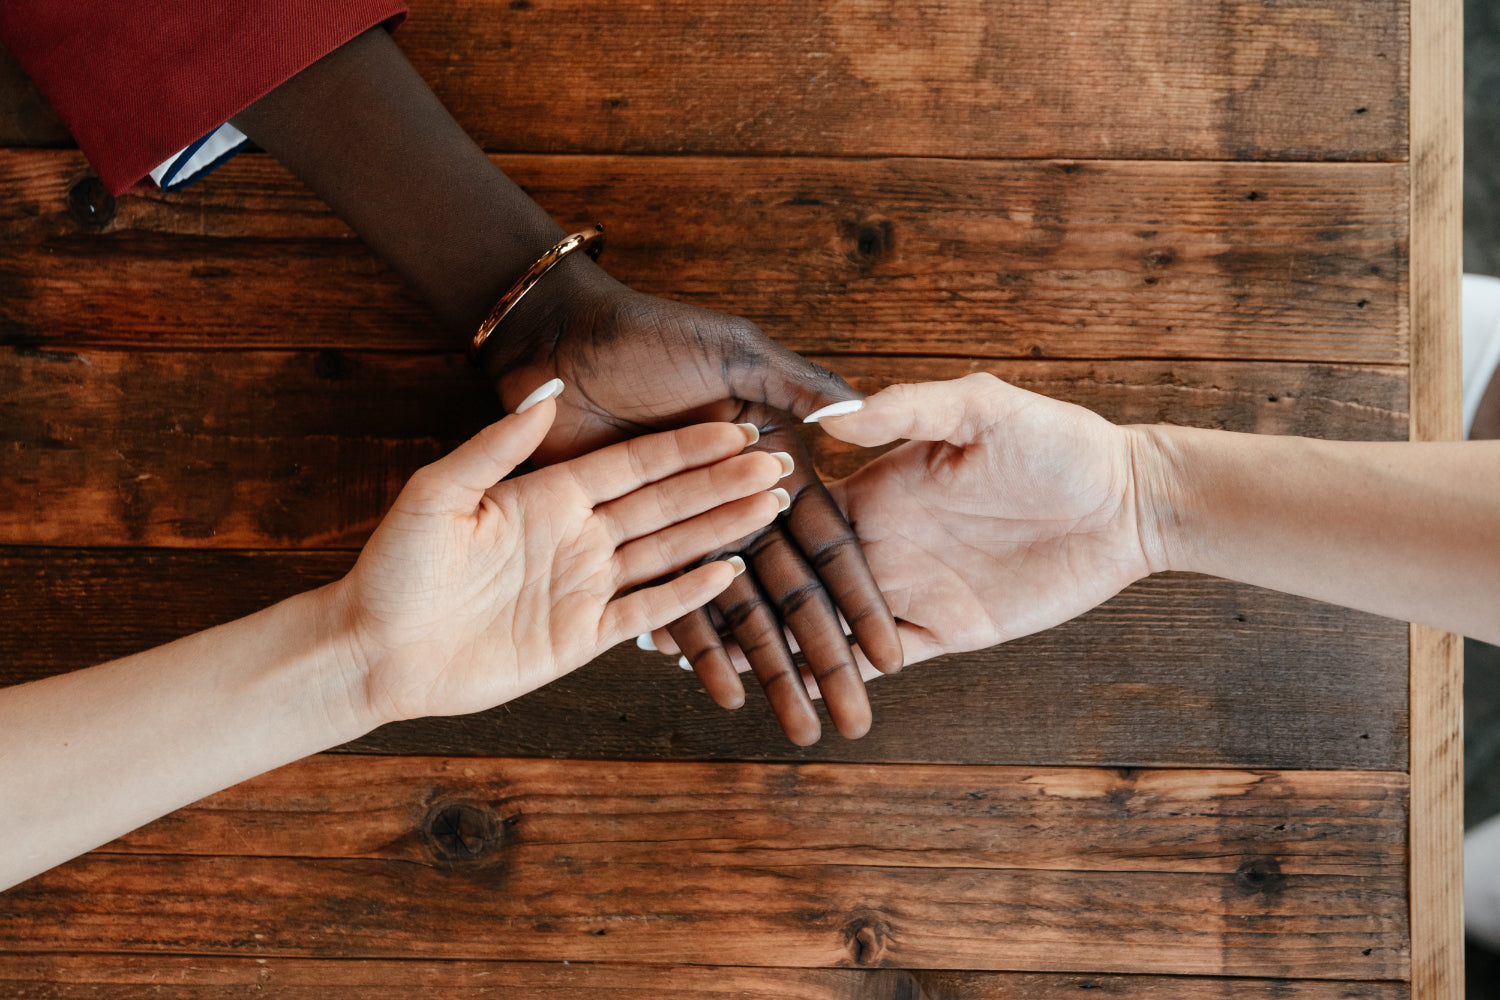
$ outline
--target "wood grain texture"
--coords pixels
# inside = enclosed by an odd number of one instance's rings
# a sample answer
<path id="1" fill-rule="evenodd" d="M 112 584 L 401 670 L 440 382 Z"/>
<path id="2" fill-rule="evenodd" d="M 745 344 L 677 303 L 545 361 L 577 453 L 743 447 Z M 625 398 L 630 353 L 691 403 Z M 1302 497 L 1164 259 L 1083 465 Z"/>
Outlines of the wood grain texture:
<path id="1" fill-rule="evenodd" d="M 515 1000 L 775 1000 L 1071 1000 L 1084 990 L 1099 1000 L 1409 1000 L 1405 982 L 1342 982 L 1305 980 L 1013 973 L 879 969 L 794 969 L 739 967 L 537 963 L 482 961 L 346 961 L 309 959 L 43 953 L 0 955 L 0 985 L 13 1000 L 135 1000 L 145 992 L 162 1000 L 225 1000 L 254 991 L 286 1000 L 400 1000 L 437 995 L 467 1000 L 502 997 Z"/>
<path id="2" fill-rule="evenodd" d="M 1423 0 L 1411 9 L 1411 281 L 1411 435 L 1414 440 L 1461 440 L 1461 275 L 1463 88 L 1463 8 L 1459 0 Z M 1413 996 L 1425 1000 L 1457 1000 L 1465 993 L 1462 903 L 1463 764 L 1462 757 L 1463 646 L 1460 638 L 1413 625 L 1410 653 L 1412 781 L 1415 808 L 1411 833 L 1410 892 Z"/>
<path id="3" fill-rule="evenodd" d="M 1099 163 L 511 156 L 496 161 L 560 221 L 605 221 L 611 233 L 605 267 L 635 288 L 750 317 L 797 351 L 1077 358 L 1141 357 L 1242 358 L 1363 363 L 1406 363 L 1406 166 L 1398 164 Z M 414 299 L 325 208 L 266 156 L 242 156 L 207 181 L 179 194 L 128 196 L 93 214 L 82 159 L 60 152 L 0 152 L 0 180 L 19 192 L 0 209 L 0 333 L 14 341 L 58 347 L 112 343 L 192 346 L 450 349 L 454 346 Z"/>
<path id="4" fill-rule="evenodd" d="M 73 351 L 14 347 L 0 350 L 0 469 L 17 488 L 0 493 L 0 542 L 8 544 L 248 547 L 355 546 L 362 543 L 410 474 L 499 415 L 490 390 L 459 355 L 417 355 L 329 350 L 292 352 L 160 351 L 102 348 Z M 944 379 L 983 369 L 1047 394 L 1078 402 L 1121 422 L 1171 421 L 1254 431 L 1381 439 L 1405 437 L 1406 382 L 1399 368 L 1181 362 L 1055 362 L 981 363 L 941 358 L 862 359 L 817 356 L 869 391 L 893 380 Z M 833 477 L 852 471 L 863 458 L 824 435 L 807 435 L 822 472 Z"/>
<path id="5" fill-rule="evenodd" d="M 1143 581 L 1088 615 L 1053 630 L 985 651 L 937 660 L 870 685 L 876 726 L 860 741 L 830 737 L 809 749 L 790 745 L 757 692 L 738 713 L 721 710 L 671 660 L 624 645 L 562 680 L 488 713 L 391 725 L 345 748 L 360 753 L 496 755 L 626 759 L 993 763 L 1404 769 L 1407 765 L 1406 625 L 1206 577 L 1162 576 Z M 16 683 L 112 659 L 242 615 L 338 577 L 353 563 L 353 552 L 290 553 L 171 550 L 68 550 L 19 548 L 0 551 L 0 603 L 16 626 L 0 631 L 0 683 Z"/>
<path id="6" fill-rule="evenodd" d="M 1122 770 L 921 765 L 795 765 L 319 755 L 204 799 L 109 844 L 101 853 L 264 857 L 400 859 L 426 865 L 503 863 L 512 854 L 564 848 L 571 863 L 673 863 L 696 868 L 729 865 L 887 865 L 906 868 L 968 868 L 1064 871 L 1237 873 L 1272 858 L 1281 875 L 1393 876 L 1404 871 L 1407 776 L 1397 771 Z M 455 810 L 463 841 L 446 812 Z"/>
<path id="7" fill-rule="evenodd" d="M 508 151 L 836 155 L 1033 156 L 1234 159 L 1403 159 L 1406 151 L 1406 2 L 1396 0 L 1303 0 L 1271 7 L 1228 0 L 1141 0 L 1103 10 L 1089 0 L 1024 0 L 1003 4 L 964 2 L 915 7 L 885 0 L 704 5 L 688 0 L 651 4 L 565 0 L 505 4 L 472 0 L 421 0 L 395 38 L 467 131 L 488 149 Z M 0 146 L 67 141 L 56 116 L 28 86 L 0 89 Z M 566 87 L 558 84 L 557 66 L 568 66 Z"/>
<path id="8" fill-rule="evenodd" d="M 310 759 L 220 794 L 6 893 L 0 948 L 335 956 L 755 964 L 774 954 L 779 965 L 1248 975 L 1381 980 L 1405 977 L 1404 847 L 1406 778 L 1397 773 L 1152 771 L 1115 774 L 1093 770 L 673 764 L 417 759 L 358 760 L 325 756 Z"/>
<path id="9" fill-rule="evenodd" d="M 8 52 L 0 47 L 0 146 L 41 147 L 68 147 L 74 144 L 71 135 L 56 112 Z"/>
<path id="10" fill-rule="evenodd" d="M 1145 0 L 1103 9 L 1088 0 L 1030 0 L 995 5 L 977 0 L 915 7 L 890 0 L 852 0 L 811 5 L 788 0 L 707 7 L 692 0 L 675 0 L 649 5 L 563 0 L 502 7 L 463 0 L 420 2 L 396 40 L 458 119 L 487 149 L 514 151 L 832 155 L 1036 156 L 1235 159 L 1402 159 L 1405 151 L 1405 3 L 1395 0 L 1304 0 L 1271 6 L 1222 0 Z M 608 53 L 571 72 L 568 87 L 557 87 L 553 67 L 574 64 L 578 52 Z"/>

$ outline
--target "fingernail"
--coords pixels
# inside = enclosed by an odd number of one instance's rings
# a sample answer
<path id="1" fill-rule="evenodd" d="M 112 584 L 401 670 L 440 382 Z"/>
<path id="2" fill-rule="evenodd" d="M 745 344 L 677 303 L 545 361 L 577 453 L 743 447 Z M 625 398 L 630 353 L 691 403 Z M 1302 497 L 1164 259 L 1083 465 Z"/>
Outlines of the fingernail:
<path id="1" fill-rule="evenodd" d="M 680 656 L 678 660 L 678 666 L 682 669 L 688 671 L 692 671 L 693 668 L 691 663 L 686 656 Z"/>
<path id="2" fill-rule="evenodd" d="M 790 475 L 795 469 L 795 463 L 791 455 L 785 452 L 776 452 L 770 454 L 779 461 L 782 467 L 782 472 L 780 478 L 784 478 Z"/>
<path id="3" fill-rule="evenodd" d="M 789 494 L 785 489 L 779 488 L 770 489 L 769 493 L 777 498 L 780 512 L 785 512 L 791 507 L 791 499 Z"/>
<path id="4" fill-rule="evenodd" d="M 746 435 L 748 444 L 755 444 L 760 438 L 760 432 L 757 425 L 753 423 L 742 423 L 736 424 Z"/>
<path id="5" fill-rule="evenodd" d="M 724 560 L 734 569 L 734 575 L 737 577 L 746 571 L 746 563 L 742 558 L 736 555 L 731 555 Z"/>
<path id="6" fill-rule="evenodd" d="M 561 394 L 564 388 L 564 382 L 559 378 L 553 378 L 536 389 L 523 400 L 515 410 L 516 414 L 523 413 L 533 406 L 546 399 L 555 397 Z"/>
<path id="7" fill-rule="evenodd" d="M 639 649 L 647 651 L 658 651 L 658 648 L 649 632 L 640 634 L 636 639 L 636 644 Z"/>
<path id="8" fill-rule="evenodd" d="M 858 411 L 864 407 L 865 403 L 863 399 L 843 401 L 831 404 L 815 411 L 804 418 L 803 423 L 818 423 L 822 418 L 850 414 Z"/>

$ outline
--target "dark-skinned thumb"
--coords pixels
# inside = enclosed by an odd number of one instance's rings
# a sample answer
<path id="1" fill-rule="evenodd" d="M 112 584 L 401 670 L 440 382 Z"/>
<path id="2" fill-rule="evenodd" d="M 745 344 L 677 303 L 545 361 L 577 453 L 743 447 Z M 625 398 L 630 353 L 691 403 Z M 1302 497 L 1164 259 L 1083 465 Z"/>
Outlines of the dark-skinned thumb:
<path id="1" fill-rule="evenodd" d="M 735 397 L 748 402 L 762 402 L 774 408 L 789 412 L 801 419 L 813 412 L 834 403 L 863 398 L 863 394 L 852 387 L 836 372 L 808 360 L 766 338 L 762 348 L 733 366 L 729 379 Z"/>

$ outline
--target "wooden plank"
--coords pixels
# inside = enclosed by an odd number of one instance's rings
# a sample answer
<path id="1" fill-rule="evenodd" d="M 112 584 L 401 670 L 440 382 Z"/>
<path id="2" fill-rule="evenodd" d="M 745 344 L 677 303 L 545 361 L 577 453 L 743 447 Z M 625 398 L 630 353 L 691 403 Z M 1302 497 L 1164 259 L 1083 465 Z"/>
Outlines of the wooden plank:
<path id="1" fill-rule="evenodd" d="M 796 351 L 1054 358 L 1169 357 L 1400 363 L 1406 362 L 1406 165 L 1398 164 L 1100 163 L 511 156 L 496 161 L 560 221 L 605 221 L 612 235 L 604 265 L 634 288 L 748 316 Z M 0 181 L 19 192 L 0 211 L 0 334 L 42 347 L 124 343 L 192 346 L 451 349 L 455 346 L 419 305 L 310 194 L 265 156 L 242 156 L 207 181 L 179 194 L 125 197 L 90 215 L 77 206 L 97 203 L 76 153 L 0 152 Z"/>
<path id="2" fill-rule="evenodd" d="M 0 986 L 15 1000 L 67 997 L 73 1000 L 134 1000 L 145 991 L 164 1000 L 214 1000 L 265 991 L 281 1000 L 319 1000 L 348 997 L 363 1000 L 403 1000 L 432 993 L 463 999 L 504 996 L 513 1000 L 713 1000 L 1070 1000 L 1086 989 L 1091 997 L 1130 1000 L 1236 1000 L 1259 997 L 1278 1000 L 1409 1000 L 1406 983 L 1137 976 L 1108 976 L 873 969 L 784 969 L 780 968 L 449 961 L 334 960 L 192 956 L 35 953 L 0 955 Z"/>
<path id="3" fill-rule="evenodd" d="M 1404 872 L 1407 777 L 1398 771 L 1123 770 L 917 765 L 795 765 L 319 755 L 214 795 L 117 840 L 100 853 L 266 857 L 400 859 L 420 864 L 499 863 L 515 853 L 562 849 L 575 864 L 675 863 L 696 868 L 747 865 L 886 865 L 905 868 L 1021 869 L 1058 871 L 1234 873 L 1272 857 L 1281 875 L 1394 876 Z M 455 823 L 472 834 L 472 858 L 447 829 Z"/>
<path id="4" fill-rule="evenodd" d="M 572 675 L 508 705 L 471 717 L 420 720 L 384 728 L 347 748 L 360 753 L 510 755 L 575 758 L 1139 765 L 1404 769 L 1407 765 L 1406 627 L 1401 623 L 1209 578 L 1161 575 L 1137 584 L 1102 608 L 1053 630 L 985 651 L 937 660 L 870 685 L 876 726 L 858 742 L 831 737 L 808 749 L 788 743 L 761 696 L 753 694 L 740 712 L 724 712 L 672 660 L 624 644 Z M 0 601 L 14 627 L 0 630 L 0 683 L 16 683 L 112 659 L 242 615 L 340 576 L 353 562 L 353 552 L 292 553 L 173 550 L 0 549 Z"/>
<path id="5" fill-rule="evenodd" d="M 833 155 L 1034 156 L 1237 159 L 1403 159 L 1406 148 L 1405 0 L 1304 0 L 1268 7 L 1225 0 L 1152 0 L 1103 10 L 1089 0 L 1024 0 L 1003 4 L 961 3 L 915 7 L 887 2 L 721 4 L 709 9 L 693 0 L 669 0 L 647 6 L 574 0 L 493 4 L 462 0 L 421 0 L 396 37 L 408 57 L 469 132 L 487 149 L 513 151 Z M 58 140 L 56 117 L 30 99 L 28 90 L 0 92 L 0 146 Z M 556 85 L 558 66 L 570 67 L 567 86 Z M 601 54 L 580 64 L 579 53 Z"/>
<path id="6" fill-rule="evenodd" d="M 138 543 L 222 547 L 253 545 L 358 545 L 367 537 L 408 476 L 499 415 L 492 391 L 460 355 L 346 354 L 338 351 L 282 352 L 92 350 L 82 354 L 22 349 L 4 352 L 0 413 L 7 480 L 19 486 L 0 497 L 0 530 L 9 542 L 109 545 Z"/>
<path id="7" fill-rule="evenodd" d="M 1405 777 L 1399 773 L 1150 771 L 1115 775 L 1090 770 L 669 764 L 417 759 L 351 761 L 325 755 L 221 793 L 114 846 L 64 865 L 7 893 L 0 947 L 7 950 L 181 951 L 264 955 L 666 962 L 835 966 L 1397 979 L 1406 975 L 1404 887 Z"/>
<path id="8" fill-rule="evenodd" d="M 670 0 L 650 5 L 551 0 L 500 13 L 465 0 L 433 0 L 416 8 L 397 40 L 461 123 L 489 150 L 832 155 L 1035 156 L 1238 159 L 1402 159 L 1405 148 L 1405 3 L 1398 0 L 1306 0 L 1269 7 L 1223 0 L 1153 0 L 1104 10 L 1089 0 L 1026 0 L 1003 4 L 968 2 L 915 7 L 891 2 L 729 4 L 708 9 L 693 0 Z M 554 66 L 575 64 L 579 52 L 607 52 L 565 87 L 555 86 Z"/>
<path id="9" fill-rule="evenodd" d="M 1411 243 L 1414 263 L 1411 272 L 1411 435 L 1414 440 L 1461 440 L 1461 338 L 1463 67 L 1463 6 L 1456 0 L 1424 0 L 1411 10 Z M 1410 892 L 1413 995 L 1424 1000 L 1458 1000 L 1465 992 L 1462 898 L 1463 771 L 1462 752 L 1463 647 L 1461 638 L 1413 625 L 1410 644 L 1411 766 L 1414 809 L 1411 832 Z"/>
<path id="10" fill-rule="evenodd" d="M 460 356 L 324 351 L 275 352 L 0 349 L 0 447 L 7 479 L 21 488 L 0 493 L 0 540 L 7 544 L 200 546 L 232 548 L 360 545 L 412 471 L 436 458 L 498 414 L 489 389 Z M 936 358 L 866 359 L 819 357 L 867 390 L 895 380 L 943 379 L 981 369 L 1098 410 L 1118 422 L 1169 421 L 1259 431 L 1373 439 L 1404 438 L 1406 391 L 1402 370 L 1396 368 L 1196 362 L 1046 362 L 988 363 Z M 824 434 L 807 436 L 820 467 L 828 475 L 844 475 L 863 460 Z"/>

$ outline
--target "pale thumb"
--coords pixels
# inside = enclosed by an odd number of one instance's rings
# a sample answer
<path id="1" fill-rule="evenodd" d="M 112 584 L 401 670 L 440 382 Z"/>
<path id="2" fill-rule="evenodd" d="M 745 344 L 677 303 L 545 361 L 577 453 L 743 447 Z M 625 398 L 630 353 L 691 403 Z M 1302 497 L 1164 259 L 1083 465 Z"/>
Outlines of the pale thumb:
<path id="1" fill-rule="evenodd" d="M 970 443 L 996 422 L 998 397 L 1008 391 L 1019 392 L 988 373 L 975 373 L 954 381 L 900 384 L 891 386 L 867 398 L 859 410 L 846 414 L 814 415 L 819 426 L 835 438 L 864 447 L 883 445 L 897 440 L 944 441 L 959 445 Z"/>
<path id="2" fill-rule="evenodd" d="M 483 429 L 448 455 L 422 470 L 426 492 L 431 496 L 456 509 L 471 509 L 478 504 L 481 495 L 502 480 L 535 451 L 550 429 L 556 414 L 555 396 L 561 393 L 563 386 L 561 379 L 553 379 L 528 396 L 515 413 Z"/>

